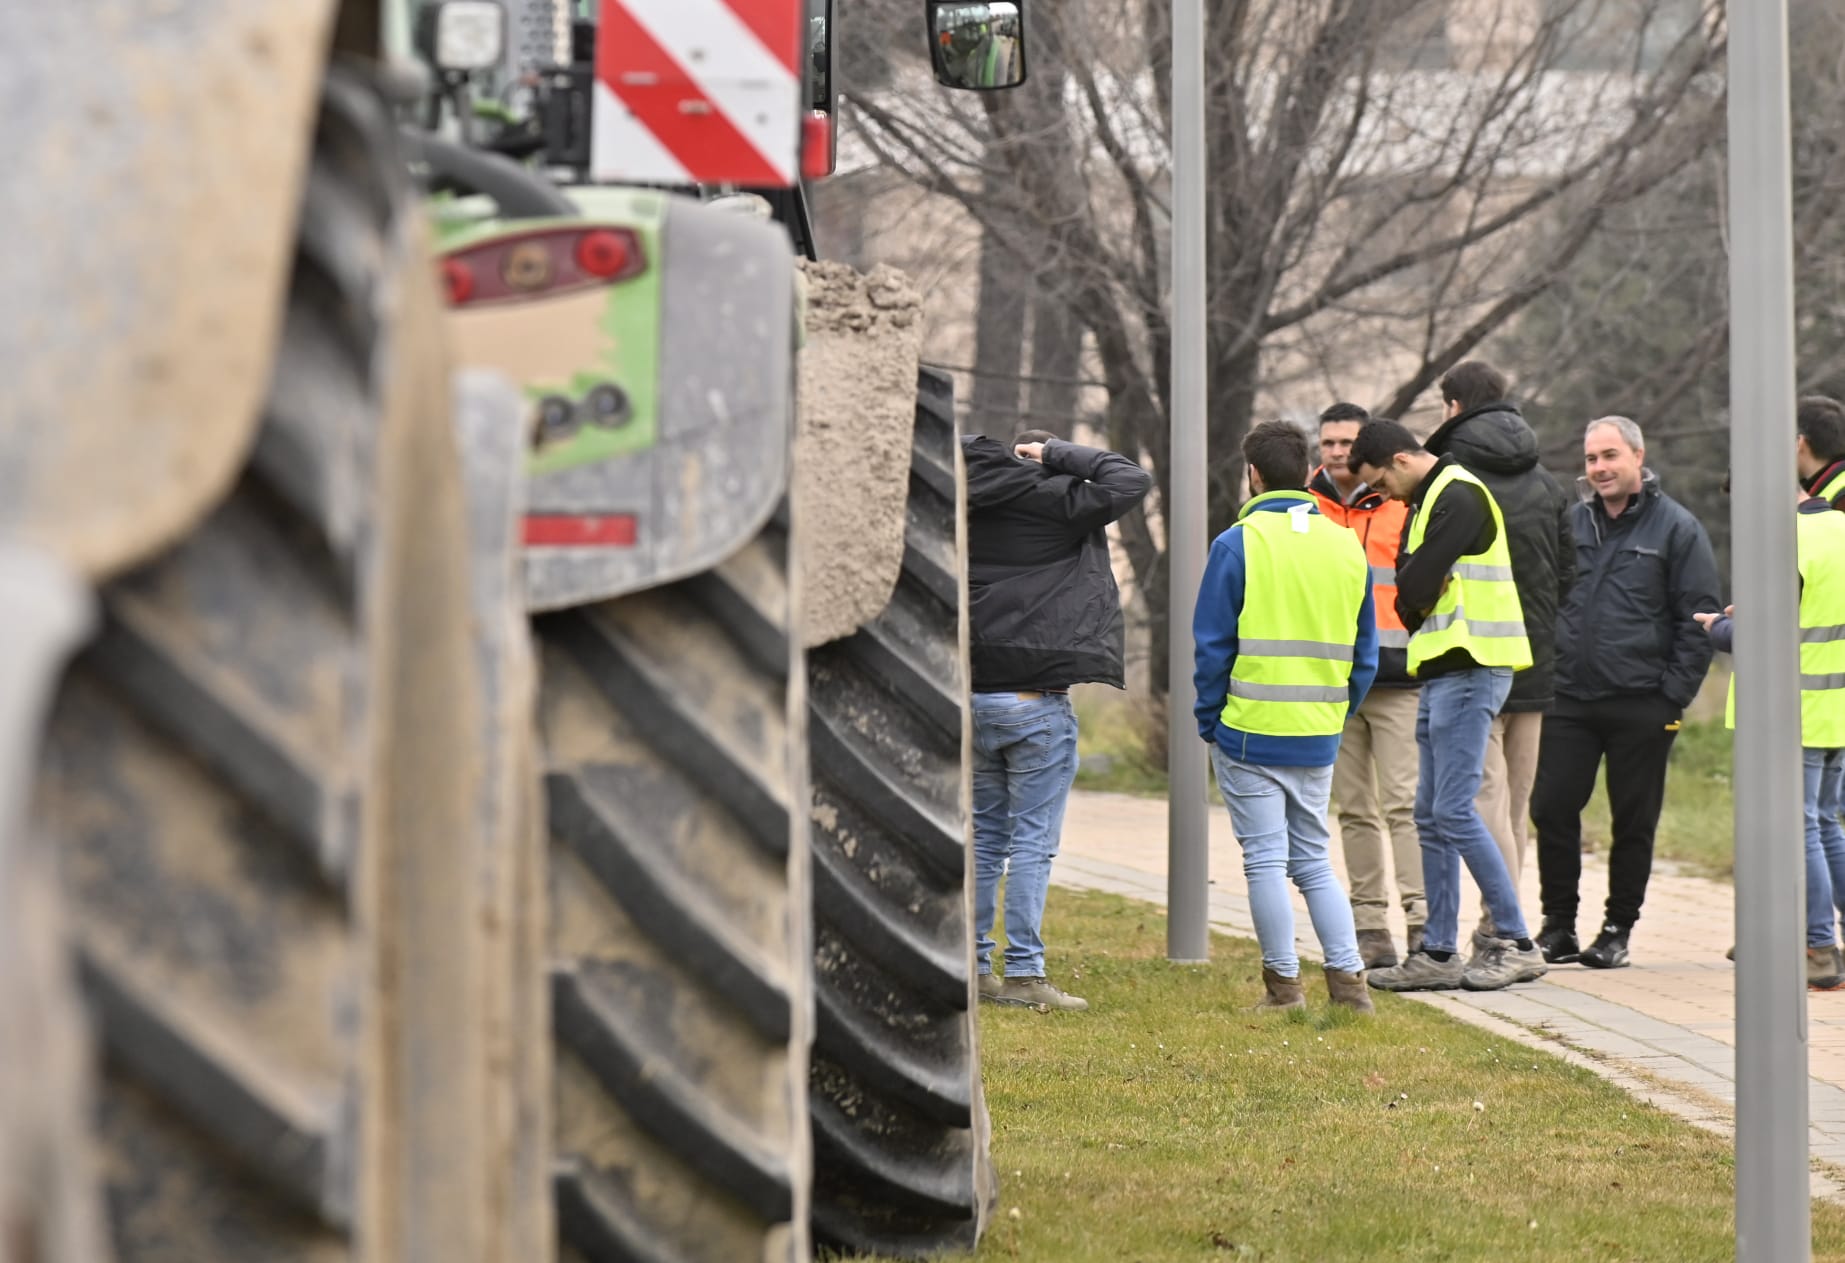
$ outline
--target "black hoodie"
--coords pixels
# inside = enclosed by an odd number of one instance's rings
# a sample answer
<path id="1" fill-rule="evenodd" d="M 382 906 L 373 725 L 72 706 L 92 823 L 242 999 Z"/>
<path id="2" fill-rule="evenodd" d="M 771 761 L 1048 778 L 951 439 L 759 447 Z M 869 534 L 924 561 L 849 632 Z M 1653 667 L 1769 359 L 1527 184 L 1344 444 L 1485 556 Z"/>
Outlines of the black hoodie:
<path id="1" fill-rule="evenodd" d="M 1104 529 L 1145 497 L 1153 481 L 1137 463 L 1115 453 L 1055 440 L 1045 442 L 1042 465 L 1014 457 L 1005 445 L 982 435 L 962 438 L 968 490 L 969 597 L 972 685 L 975 692 L 1059 689 L 1087 681 L 1123 686 L 1124 627 Z"/>
<path id="2" fill-rule="evenodd" d="M 1576 549 L 1568 517 L 1571 499 L 1552 475 L 1540 465 L 1537 437 L 1511 402 L 1495 402 L 1467 411 L 1441 425 L 1423 445 L 1436 456 L 1449 455 L 1486 485 L 1503 512 L 1514 577 L 1533 660 L 1532 666 L 1515 674 L 1504 712 L 1545 712 L 1555 696 L 1556 627 L 1559 610 L 1575 578 Z"/>

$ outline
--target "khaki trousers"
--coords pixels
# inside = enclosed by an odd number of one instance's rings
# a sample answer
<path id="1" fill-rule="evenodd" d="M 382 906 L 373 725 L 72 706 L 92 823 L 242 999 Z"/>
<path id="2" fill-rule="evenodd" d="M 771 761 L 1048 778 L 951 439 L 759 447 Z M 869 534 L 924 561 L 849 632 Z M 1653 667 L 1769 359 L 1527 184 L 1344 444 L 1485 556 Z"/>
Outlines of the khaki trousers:
<path id="1" fill-rule="evenodd" d="M 1500 852 L 1515 889 L 1520 881 L 1530 835 L 1530 802 L 1535 778 L 1544 717 L 1541 712 L 1500 714 L 1493 723 L 1476 805 Z M 1491 919 L 1483 910 L 1479 928 L 1484 934 L 1492 931 Z"/>
<path id="2" fill-rule="evenodd" d="M 1363 931 L 1387 929 L 1390 903 L 1386 872 L 1393 870 L 1399 899 L 1409 926 L 1421 927 L 1427 919 L 1420 844 L 1413 814 L 1420 768 L 1416 732 L 1419 692 L 1412 688 L 1374 688 L 1345 723 L 1331 790 L 1337 806 L 1356 929 Z"/>

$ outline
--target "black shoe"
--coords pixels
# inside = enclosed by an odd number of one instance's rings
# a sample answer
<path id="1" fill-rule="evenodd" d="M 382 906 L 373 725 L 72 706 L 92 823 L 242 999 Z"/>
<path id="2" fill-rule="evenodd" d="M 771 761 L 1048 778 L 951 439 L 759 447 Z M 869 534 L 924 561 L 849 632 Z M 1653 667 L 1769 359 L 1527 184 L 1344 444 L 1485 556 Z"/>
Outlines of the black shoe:
<path id="1" fill-rule="evenodd" d="M 1535 940 L 1536 945 L 1547 963 L 1553 964 L 1576 963 L 1580 957 L 1580 946 L 1573 925 L 1547 919 Z"/>
<path id="2" fill-rule="evenodd" d="M 1630 963 L 1628 945 L 1631 927 L 1610 923 L 1606 923 L 1592 945 L 1580 953 L 1580 963 L 1587 967 L 1597 969 L 1611 969 L 1625 967 Z"/>

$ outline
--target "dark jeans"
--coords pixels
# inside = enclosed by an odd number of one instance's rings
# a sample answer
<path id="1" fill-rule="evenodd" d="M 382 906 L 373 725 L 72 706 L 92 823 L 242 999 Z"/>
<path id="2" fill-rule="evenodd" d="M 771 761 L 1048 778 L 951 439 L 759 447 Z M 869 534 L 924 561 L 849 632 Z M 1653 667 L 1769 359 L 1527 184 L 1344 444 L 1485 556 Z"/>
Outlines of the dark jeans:
<path id="1" fill-rule="evenodd" d="M 1578 911 L 1581 868 L 1581 813 L 1593 793 L 1602 760 L 1606 757 L 1608 794 L 1613 828 L 1605 922 L 1630 927 L 1639 917 L 1651 869 L 1655 833 L 1662 806 L 1668 761 L 1681 712 L 1661 695 L 1642 695 L 1586 702 L 1559 698 L 1545 721 L 1530 812 L 1537 831 L 1542 908 L 1545 919 L 1573 925 Z"/>

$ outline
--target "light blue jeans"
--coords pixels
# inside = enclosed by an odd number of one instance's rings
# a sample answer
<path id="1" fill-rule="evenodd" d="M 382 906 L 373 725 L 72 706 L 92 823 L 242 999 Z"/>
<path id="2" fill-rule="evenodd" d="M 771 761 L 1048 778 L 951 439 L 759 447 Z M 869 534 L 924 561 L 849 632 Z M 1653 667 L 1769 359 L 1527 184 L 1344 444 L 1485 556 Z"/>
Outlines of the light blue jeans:
<path id="1" fill-rule="evenodd" d="M 1827 947 L 1837 942 L 1835 905 L 1845 894 L 1845 828 L 1840 821 L 1841 806 L 1845 804 L 1845 749 L 1806 748 L 1803 752 L 1806 872 L 1807 936 L 1809 947 Z"/>
<path id="2" fill-rule="evenodd" d="M 1350 972 L 1362 970 L 1351 905 L 1330 864 L 1328 814 L 1333 767 L 1262 766 L 1236 760 L 1214 743 L 1209 747 L 1217 782 L 1229 810 L 1235 835 L 1241 846 L 1250 907 L 1265 967 L 1285 977 L 1299 977 L 1300 963 L 1295 946 L 1295 920 L 1287 885 L 1289 880 L 1302 892 L 1327 967 Z"/>
<path id="3" fill-rule="evenodd" d="M 1005 972 L 1009 978 L 1042 977 L 1045 972 L 1041 924 L 1053 859 L 1058 852 L 1062 822 L 1077 767 L 1077 722 L 1067 694 L 1025 699 L 1013 693 L 977 693 L 972 696 L 974 763 L 972 780 L 976 885 L 975 912 L 977 972 L 991 973 L 998 885 L 1006 875 L 1005 926 L 1006 935 Z"/>
<path id="4" fill-rule="evenodd" d="M 1508 694 L 1513 672 L 1504 668 L 1477 668 L 1429 679 L 1422 684 L 1417 729 L 1420 769 L 1415 815 L 1422 852 L 1428 915 L 1423 946 L 1436 951 L 1456 951 L 1460 894 L 1460 868 L 1463 860 L 1478 887 L 1494 926 L 1502 937 L 1521 939 L 1528 936 L 1515 888 L 1497 845 L 1475 806 L 1492 725 Z"/>

